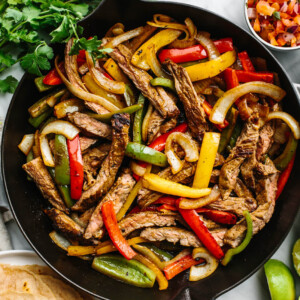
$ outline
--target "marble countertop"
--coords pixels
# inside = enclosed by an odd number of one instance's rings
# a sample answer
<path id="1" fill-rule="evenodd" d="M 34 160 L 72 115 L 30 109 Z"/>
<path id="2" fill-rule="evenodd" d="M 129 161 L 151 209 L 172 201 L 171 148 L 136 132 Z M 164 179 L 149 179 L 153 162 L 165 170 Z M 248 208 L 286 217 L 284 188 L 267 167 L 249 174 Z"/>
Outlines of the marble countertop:
<path id="1" fill-rule="evenodd" d="M 230 300 L 234 299 L 253 300 L 261 300 L 270 299 L 267 284 L 264 273 L 263 267 L 240 285 L 218 297 L 219 300 Z M 248 30 L 244 16 L 244 0 L 185 0 L 179 1 L 179 0 L 172 2 L 180 2 L 195 5 L 212 11 L 230 20 L 234 23 Z M 272 257 L 280 260 L 287 264 L 291 269 L 295 279 L 296 287 L 298 297 L 300 294 L 300 280 L 293 268 L 291 255 L 293 243 L 300 237 L 300 215 L 299 213 L 292 228 L 282 244 Z M 300 50 L 286 53 L 273 52 L 283 66 L 287 71 L 292 81 L 296 83 L 300 83 Z M 23 236 L 15 222 L 8 223 L 8 229 L 12 242 L 13 248 L 16 249 L 30 250 L 31 248 Z M 0 94 L 0 136 L 2 132 L 2 128 L 5 117 L 12 95 L 8 94 Z M 14 66 L 10 72 L 3 75 L 11 74 L 20 80 L 24 72 L 18 66 Z M 0 178 L 0 205 L 8 206 L 2 182 L 2 178 Z M 189 299 L 188 294 L 186 299 Z"/>

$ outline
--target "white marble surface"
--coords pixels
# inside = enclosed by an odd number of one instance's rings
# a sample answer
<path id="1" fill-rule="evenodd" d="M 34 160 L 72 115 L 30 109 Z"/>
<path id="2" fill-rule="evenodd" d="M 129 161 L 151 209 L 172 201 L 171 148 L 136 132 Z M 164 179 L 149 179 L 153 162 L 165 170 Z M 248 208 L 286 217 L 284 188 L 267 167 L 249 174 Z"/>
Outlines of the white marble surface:
<path id="1" fill-rule="evenodd" d="M 220 296 L 218 300 L 232 300 L 236 299 L 251 300 L 261 300 L 270 299 L 263 269 L 261 269 L 243 283 L 230 291 Z M 244 0 L 181 0 L 174 1 L 179 2 L 186 3 L 205 8 L 223 16 L 238 25 L 246 29 L 247 27 L 244 17 Z M 281 246 L 276 252 L 273 257 L 282 261 L 290 267 L 293 273 L 296 283 L 297 295 L 300 296 L 300 281 L 292 266 L 291 253 L 293 244 L 300 236 L 300 215 L 299 212 L 293 227 Z M 279 60 L 288 72 L 293 82 L 300 83 L 300 51 L 290 53 L 274 53 Z M 8 227 L 14 249 L 20 249 L 29 250 L 31 248 L 14 222 L 11 222 Z M 11 99 L 11 94 L 0 94 L 0 136 L 3 121 L 9 104 Z M 7 201 L 3 189 L 3 184 L 1 179 L 0 184 L 0 205 L 7 205 Z M 9 73 L 3 75 L 11 74 L 20 79 L 23 73 L 19 67 L 15 66 Z"/>

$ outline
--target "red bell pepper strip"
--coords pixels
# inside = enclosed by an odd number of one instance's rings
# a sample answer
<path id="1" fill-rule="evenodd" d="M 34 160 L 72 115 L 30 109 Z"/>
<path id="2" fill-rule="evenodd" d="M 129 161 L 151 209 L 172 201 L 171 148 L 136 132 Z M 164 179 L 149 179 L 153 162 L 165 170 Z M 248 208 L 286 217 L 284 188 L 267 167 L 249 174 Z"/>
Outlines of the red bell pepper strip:
<path id="1" fill-rule="evenodd" d="M 161 205 L 156 208 L 158 212 L 159 211 L 169 210 L 172 211 L 178 211 L 177 207 L 173 205 L 165 204 L 163 204 Z"/>
<path id="2" fill-rule="evenodd" d="M 255 72 L 255 69 L 249 57 L 247 52 L 245 51 L 238 53 L 238 56 L 240 60 L 244 70 L 246 71 Z"/>
<path id="3" fill-rule="evenodd" d="M 212 110 L 212 106 L 205 100 L 202 102 L 202 106 L 207 116 L 210 116 Z M 228 121 L 226 120 L 224 120 L 223 124 L 214 124 L 216 128 L 220 131 L 221 131 L 229 125 Z"/>
<path id="4" fill-rule="evenodd" d="M 282 192 L 287 182 L 293 167 L 295 159 L 296 154 L 295 154 L 288 164 L 287 166 L 282 172 L 279 177 L 278 181 L 276 197 L 275 199 L 277 200 Z"/>
<path id="5" fill-rule="evenodd" d="M 60 77 L 55 68 L 48 72 L 48 73 L 43 79 L 43 83 L 47 85 L 58 85 L 62 84 L 62 81 Z M 64 62 L 60 62 L 58 66 L 60 70 L 64 73 L 65 73 L 64 66 Z"/>
<path id="6" fill-rule="evenodd" d="M 182 209 L 179 208 L 179 205 L 180 199 L 178 199 L 176 204 L 179 212 L 187 223 L 191 228 L 205 247 L 206 247 L 208 251 L 218 259 L 222 259 L 224 256 L 224 254 L 221 248 L 216 241 L 202 221 L 201 221 L 199 216 L 196 211 L 197 210 L 192 209 L 188 210 Z"/>
<path id="7" fill-rule="evenodd" d="M 77 64 L 79 67 L 86 62 L 86 57 L 85 50 L 80 50 L 78 55 L 77 56 Z"/>
<path id="8" fill-rule="evenodd" d="M 178 274 L 186 270 L 195 265 L 197 265 L 201 263 L 204 263 L 204 259 L 195 260 L 192 256 L 193 255 L 189 254 L 187 255 L 172 263 L 171 263 L 165 267 L 163 269 L 166 279 L 169 280 L 176 276 Z"/>
<path id="9" fill-rule="evenodd" d="M 108 201 L 103 204 L 101 209 L 103 221 L 107 231 L 113 244 L 124 257 L 129 260 L 133 258 L 136 254 L 136 253 L 129 245 L 125 239 L 122 235 L 118 225 L 113 203 L 112 201 Z"/>
<path id="10" fill-rule="evenodd" d="M 239 85 L 239 81 L 235 70 L 231 68 L 226 68 L 224 72 L 224 77 L 226 84 L 227 90 L 229 90 L 238 86 Z"/>
<path id="11" fill-rule="evenodd" d="M 141 211 L 140 207 L 136 206 L 127 214 L 132 214 L 137 213 Z"/>
<path id="12" fill-rule="evenodd" d="M 236 74 L 239 82 L 246 83 L 244 82 L 259 81 L 263 81 L 269 83 L 273 83 L 274 79 L 274 74 L 269 72 L 251 72 L 240 70 L 236 70 Z"/>
<path id="13" fill-rule="evenodd" d="M 173 62 L 177 63 L 181 63 L 194 61 L 206 58 L 208 57 L 207 53 L 203 46 L 202 46 L 198 44 L 199 45 L 197 45 L 182 49 L 164 49 L 160 52 L 158 56 L 162 64 L 168 58 L 172 60 Z M 233 50 L 233 43 L 231 38 L 225 38 L 218 40 L 214 41 L 214 43 L 218 49 L 220 53 L 222 53 Z"/>
<path id="14" fill-rule="evenodd" d="M 79 135 L 78 135 L 72 140 L 67 140 L 67 144 L 69 157 L 70 169 L 70 180 L 71 198 L 75 200 L 77 200 L 81 197 L 84 178 L 83 166 L 83 162 L 80 145 Z"/>
<path id="15" fill-rule="evenodd" d="M 196 213 L 202 213 L 207 217 L 213 221 L 223 224 L 236 224 L 237 219 L 236 215 L 232 214 L 232 213 L 216 210 L 204 208 L 199 208 L 195 210 L 198 212 Z"/>
<path id="16" fill-rule="evenodd" d="M 161 197 L 153 203 L 154 205 L 157 204 L 166 204 L 174 206 L 176 206 L 176 202 L 178 198 L 179 197 L 166 196 L 162 196 L 164 197 Z"/>

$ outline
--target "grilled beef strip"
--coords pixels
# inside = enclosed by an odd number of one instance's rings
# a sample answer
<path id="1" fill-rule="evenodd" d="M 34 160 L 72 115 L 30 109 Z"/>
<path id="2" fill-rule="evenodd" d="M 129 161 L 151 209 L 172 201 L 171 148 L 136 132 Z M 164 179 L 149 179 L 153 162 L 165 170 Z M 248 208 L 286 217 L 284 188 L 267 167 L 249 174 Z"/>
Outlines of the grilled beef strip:
<path id="1" fill-rule="evenodd" d="M 92 214 L 95 209 L 95 207 L 91 207 L 91 208 L 87 210 L 80 215 L 79 216 L 76 212 L 71 214 L 71 218 L 78 224 L 85 229 L 87 226 L 89 222 L 90 218 Z M 77 215 L 77 217 L 75 218 L 72 216 Z"/>
<path id="2" fill-rule="evenodd" d="M 82 131 L 84 135 L 94 137 L 98 137 L 105 138 L 109 140 L 113 139 L 112 138 L 112 129 L 110 125 L 101 122 L 91 117 L 86 114 L 78 112 L 73 112 L 75 113 L 69 113 L 67 116 L 68 120 L 75 125 Z"/>
<path id="3" fill-rule="evenodd" d="M 219 182 L 220 170 L 218 169 L 213 169 L 211 175 L 210 179 L 210 183 L 217 183 Z"/>
<path id="4" fill-rule="evenodd" d="M 141 233 L 140 236 L 148 240 L 153 242 L 166 240 L 174 244 L 178 242 L 183 246 L 190 247 L 201 247 L 202 244 L 196 235 L 192 232 L 188 230 L 176 227 L 169 227 L 151 228 L 152 227 L 144 229 Z M 223 238 L 227 230 L 228 229 L 222 228 L 221 229 L 211 230 L 210 232 L 216 240 L 219 245 L 223 247 Z"/>
<path id="5" fill-rule="evenodd" d="M 81 240 L 83 235 L 84 229 L 64 213 L 57 209 L 53 208 L 49 209 L 45 209 L 44 211 L 47 215 L 52 221 L 55 227 L 59 229 L 59 231 L 63 233 L 66 237 L 77 240 Z"/>
<path id="6" fill-rule="evenodd" d="M 147 131 L 147 143 L 149 144 L 153 141 L 156 136 L 160 131 L 160 128 L 164 121 L 165 120 L 160 114 L 157 110 L 154 110 L 151 115 L 149 121 Z"/>
<path id="7" fill-rule="evenodd" d="M 251 198 L 253 198 L 254 200 L 252 192 L 250 191 L 240 178 L 237 178 L 236 184 L 234 190 L 234 191 L 238 197 Z"/>
<path id="8" fill-rule="evenodd" d="M 79 136 L 80 144 L 81 152 L 84 153 L 93 145 L 98 141 L 97 139 L 93 138 L 92 138 L 81 136 L 80 138 Z"/>
<path id="9" fill-rule="evenodd" d="M 257 164 L 256 155 L 256 149 L 255 152 L 248 158 L 242 164 L 240 169 L 242 177 L 247 187 L 253 191 L 255 190 L 255 186 L 254 169 L 255 168 Z"/>
<path id="10" fill-rule="evenodd" d="M 277 189 L 277 185 L 279 174 L 280 173 L 276 173 L 271 175 L 262 177 L 257 180 L 256 189 L 255 188 L 256 195 L 256 199 L 259 205 L 257 209 L 251 213 L 251 216 L 253 224 L 253 234 L 258 233 L 269 221 L 274 211 L 276 194 Z M 243 217 L 238 223 L 228 230 L 224 238 L 224 242 L 234 248 L 238 246 L 243 240 L 245 236 L 247 228 L 246 222 Z M 274 164 L 271 161 L 270 164 Z"/>
<path id="11" fill-rule="evenodd" d="M 177 119 L 178 119 L 177 117 L 173 117 L 173 118 L 166 120 L 160 127 L 160 131 L 159 129 L 160 134 L 163 134 L 171 130 L 176 127 L 177 123 Z"/>
<path id="12" fill-rule="evenodd" d="M 105 159 L 97 176 L 95 184 L 91 188 L 86 191 L 84 191 L 81 197 L 75 204 L 72 208 L 72 210 L 82 212 L 94 205 L 99 201 L 101 196 L 107 193 L 113 184 L 118 170 L 122 163 L 125 154 L 125 150 L 129 139 L 128 132 L 129 132 L 130 120 L 129 114 L 115 114 L 112 119 L 112 124 L 113 130 L 111 147 L 108 155 Z"/>
<path id="13" fill-rule="evenodd" d="M 160 227 L 167 226 L 176 226 L 176 221 L 180 219 L 180 216 L 177 214 L 165 214 L 160 212 L 144 211 L 134 214 L 130 214 L 123 219 L 119 223 L 119 227 L 123 236 L 128 236 L 132 232 L 138 229 L 156 226 Z"/>
<path id="14" fill-rule="evenodd" d="M 95 180 L 96 181 L 94 177 L 97 175 L 97 171 L 100 167 L 105 158 L 108 154 L 110 149 L 110 144 L 109 144 L 104 143 L 97 147 L 89 149 L 83 156 L 83 161 L 85 180 L 83 188 L 83 190 L 87 190 L 88 189 L 95 184 Z"/>
<path id="15" fill-rule="evenodd" d="M 259 175 L 262 176 L 266 176 L 274 174 L 278 172 L 278 171 L 273 163 L 269 157 L 267 157 L 264 163 L 260 162 L 257 163 L 255 168 L 255 172 Z"/>
<path id="16" fill-rule="evenodd" d="M 222 167 L 219 179 L 219 185 L 223 200 L 226 200 L 235 186 L 237 178 L 239 174 L 241 164 L 245 161 L 245 159 L 255 155 L 256 144 L 257 144 L 259 133 L 258 131 L 259 127 L 258 123 L 259 119 L 257 114 L 253 114 L 248 120 L 245 124 L 242 130 L 241 134 L 237 140 L 235 147 L 231 150 L 229 155 Z"/>
<path id="17" fill-rule="evenodd" d="M 50 202 L 52 206 L 62 211 L 68 212 L 68 210 L 56 187 L 52 178 L 43 162 L 41 157 L 38 157 L 23 165 L 22 167 L 33 180 L 41 192 L 44 198 Z"/>
<path id="18" fill-rule="evenodd" d="M 196 163 L 184 162 L 184 165 L 182 170 L 176 174 L 173 174 L 170 167 L 167 168 L 158 173 L 158 176 L 165 179 L 180 183 L 194 175 L 196 168 Z M 140 207 L 144 207 L 148 206 L 154 202 L 162 196 L 163 194 L 156 192 L 154 192 L 146 188 L 142 188 L 139 192 L 137 198 L 138 204 Z"/>
<path id="19" fill-rule="evenodd" d="M 99 104 L 87 101 L 84 102 L 84 103 L 87 108 L 98 114 L 104 114 L 109 113 L 109 111 L 101 105 Z"/>
<path id="20" fill-rule="evenodd" d="M 168 59 L 165 63 L 172 74 L 175 82 L 175 87 L 180 100 L 183 104 L 186 116 L 187 122 L 192 133 L 193 137 L 201 141 L 203 136 L 204 132 L 209 130 L 209 126 L 207 122 L 205 117 L 205 113 L 202 107 L 200 98 L 198 97 L 196 92 L 190 79 L 188 74 L 184 68 L 176 64 Z"/>
<path id="21" fill-rule="evenodd" d="M 151 85 L 150 81 L 152 78 L 147 72 L 132 65 L 131 62 L 131 57 L 132 55 L 130 51 L 125 45 L 120 45 L 115 48 L 115 50 L 109 54 L 118 64 L 127 76 L 132 80 L 135 85 L 142 93 L 152 104 L 164 118 L 176 116 L 179 114 L 179 110 L 170 96 L 160 87 L 156 88 Z"/>
<path id="22" fill-rule="evenodd" d="M 256 157 L 259 162 L 262 157 L 262 156 L 266 154 L 272 145 L 273 141 L 273 136 L 275 131 L 274 124 L 273 122 L 268 122 L 261 128 L 259 134 L 259 138 L 256 151 Z"/>
<path id="23" fill-rule="evenodd" d="M 84 237 L 88 239 L 93 236 L 100 239 L 103 237 L 104 231 L 102 228 L 103 226 L 103 221 L 102 217 L 101 210 L 103 203 L 108 201 L 112 201 L 114 205 L 114 208 L 116 215 L 122 207 L 135 183 L 135 181 L 131 174 L 128 168 L 124 173 L 119 176 L 115 183 L 106 195 L 102 199 L 99 203 L 91 216 L 87 227 L 85 231 Z"/>

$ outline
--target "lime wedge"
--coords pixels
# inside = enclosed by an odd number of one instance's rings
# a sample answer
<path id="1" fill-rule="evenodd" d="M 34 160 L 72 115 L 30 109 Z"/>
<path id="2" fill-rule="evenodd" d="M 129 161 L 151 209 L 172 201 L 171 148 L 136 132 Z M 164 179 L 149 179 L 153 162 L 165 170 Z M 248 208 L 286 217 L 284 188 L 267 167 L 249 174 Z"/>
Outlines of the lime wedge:
<path id="1" fill-rule="evenodd" d="M 295 269 L 296 270 L 298 275 L 300 276 L 300 239 L 298 239 L 295 243 L 293 247 L 292 255 L 293 259 L 293 261 Z"/>
<path id="2" fill-rule="evenodd" d="M 295 300 L 295 289 L 294 280 L 292 275 L 289 269 L 285 264 L 278 260 L 274 259 L 270 259 L 264 266 L 265 272 L 267 279 L 272 300 Z"/>

